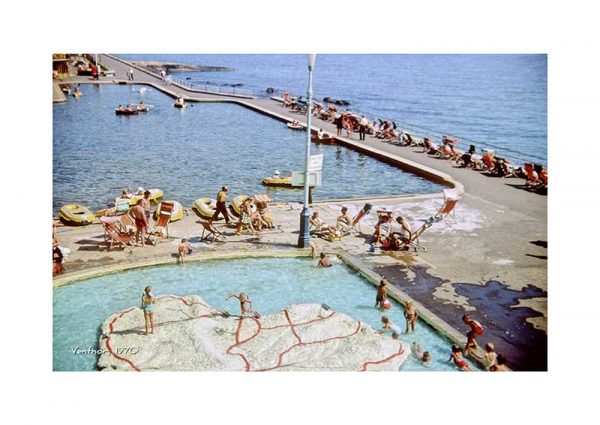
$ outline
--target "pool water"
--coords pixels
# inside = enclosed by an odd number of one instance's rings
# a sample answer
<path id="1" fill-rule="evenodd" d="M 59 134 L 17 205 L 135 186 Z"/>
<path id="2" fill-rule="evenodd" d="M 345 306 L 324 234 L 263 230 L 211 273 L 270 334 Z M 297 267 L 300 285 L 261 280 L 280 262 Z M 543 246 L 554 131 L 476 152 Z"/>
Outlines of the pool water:
<path id="1" fill-rule="evenodd" d="M 316 261 L 303 258 L 286 259 L 262 258 L 263 259 L 218 260 L 189 263 L 183 266 L 173 265 L 141 268 L 87 280 L 54 289 L 53 300 L 53 370 L 58 371 L 95 371 L 98 356 L 94 354 L 74 354 L 77 348 L 81 350 L 96 349 L 101 325 L 108 316 L 131 306 L 137 306 L 144 286 L 152 285 L 156 295 L 186 295 L 197 294 L 215 308 L 227 310 L 234 314 L 239 314 L 239 305 L 233 298 L 226 302 L 225 297 L 233 293 L 246 292 L 253 301 L 255 309 L 264 315 L 278 312 L 292 304 L 309 303 L 325 304 L 336 310 L 377 328 L 382 326 L 380 319 L 384 314 L 403 330 L 405 325 L 402 306 L 392 300 L 393 307 L 384 313 L 374 307 L 376 288 L 347 266 L 336 260 L 333 267 L 325 269 L 315 267 Z M 425 368 L 411 356 L 401 367 L 401 371 L 456 371 L 456 367 L 448 361 L 451 344 L 419 319 L 416 334 L 403 335 L 399 338 L 409 346 L 415 340 L 432 355 L 430 368 Z"/>
<path id="2" fill-rule="evenodd" d="M 138 92 L 141 86 L 81 85 L 83 94 L 79 100 L 69 97 L 67 102 L 53 105 L 53 209 L 55 214 L 64 204 L 79 203 L 94 210 L 104 208 L 126 187 L 135 190 L 138 186 L 162 189 L 166 199 L 175 199 L 189 208 L 195 199 L 207 196 L 214 198 L 222 185 L 228 185 L 232 196 L 267 192 L 277 202 L 303 201 L 303 191 L 298 189 L 266 188 L 260 182 L 278 170 L 283 174 L 304 169 L 306 132 L 288 129 L 284 123 L 237 105 L 217 103 L 194 103 L 184 110 L 173 108 L 171 98 L 152 88 L 147 88 L 143 95 Z M 441 192 L 442 187 L 427 180 L 343 147 L 311 144 L 311 153 L 324 153 L 322 186 L 314 190 L 313 200 L 319 200 L 402 194 Z M 132 104 L 141 102 L 155 106 L 149 112 L 133 116 L 117 116 L 113 111 L 117 104 Z"/>

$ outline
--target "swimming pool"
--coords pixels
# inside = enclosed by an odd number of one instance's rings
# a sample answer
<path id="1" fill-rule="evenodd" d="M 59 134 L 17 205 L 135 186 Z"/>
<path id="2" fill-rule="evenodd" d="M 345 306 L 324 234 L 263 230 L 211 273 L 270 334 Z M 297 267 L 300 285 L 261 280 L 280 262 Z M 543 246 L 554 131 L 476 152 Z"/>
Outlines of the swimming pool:
<path id="1" fill-rule="evenodd" d="M 265 188 L 260 182 L 278 170 L 283 174 L 304 169 L 306 133 L 290 129 L 283 123 L 240 106 L 221 103 L 194 103 L 184 110 L 172 108 L 172 99 L 152 88 L 147 88 L 143 95 L 139 93 L 140 86 L 96 85 L 82 85 L 83 96 L 77 100 L 70 97 L 67 102 L 53 105 L 53 209 L 55 214 L 65 203 L 79 203 L 94 210 L 104 208 L 126 187 L 135 190 L 138 186 L 163 189 L 165 199 L 175 199 L 190 208 L 195 199 L 207 196 L 214 197 L 222 185 L 228 185 L 232 196 L 267 192 L 276 202 L 303 201 L 303 190 Z M 322 186 L 314 190 L 314 200 L 441 192 L 442 186 L 367 156 L 340 146 L 312 144 L 311 153 L 324 153 Z M 133 116 L 116 116 L 114 110 L 117 104 L 132 104 L 141 102 L 155 106 L 149 112 Z"/>
<path id="2" fill-rule="evenodd" d="M 92 352 L 96 349 L 101 324 L 111 314 L 139 304 L 139 297 L 144 287 L 150 284 L 157 295 L 175 294 L 180 295 L 198 294 L 212 306 L 237 314 L 238 305 L 231 300 L 225 302 L 225 297 L 232 293 L 247 292 L 251 298 L 257 311 L 264 315 L 280 311 L 291 304 L 310 303 L 324 303 L 336 310 L 377 328 L 381 327 L 380 317 L 384 314 L 400 327 L 404 328 L 403 307 L 392 300 L 393 307 L 384 313 L 374 307 L 376 288 L 339 260 L 332 268 L 324 269 L 315 267 L 316 262 L 305 258 L 278 259 L 272 258 L 234 260 L 214 260 L 189 263 L 184 266 L 173 265 L 141 268 L 91 279 L 53 289 L 53 370 L 58 371 L 95 371 L 98 356 Z M 421 371 L 428 370 L 447 371 L 458 370 L 448 361 L 451 343 L 420 320 L 415 334 L 403 335 L 399 339 L 410 345 L 414 340 L 432 354 L 431 367 L 425 368 L 411 356 L 402 367 L 401 371 Z"/>

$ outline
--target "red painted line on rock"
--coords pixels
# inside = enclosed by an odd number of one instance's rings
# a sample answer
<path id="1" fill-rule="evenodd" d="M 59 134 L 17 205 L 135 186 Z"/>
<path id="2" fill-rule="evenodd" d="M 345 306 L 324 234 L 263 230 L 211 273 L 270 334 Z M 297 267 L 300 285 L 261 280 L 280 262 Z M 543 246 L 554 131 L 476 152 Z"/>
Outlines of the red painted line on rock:
<path id="1" fill-rule="evenodd" d="M 284 310 L 284 314 L 289 324 L 290 329 L 293 334 L 296 338 L 298 342 L 298 343 L 302 343 L 302 341 L 300 337 L 297 333 L 295 329 L 294 325 L 291 320 L 289 316 L 289 312 L 286 310 Z"/>
<path id="2" fill-rule="evenodd" d="M 360 370 L 361 371 L 367 371 L 367 366 L 370 364 L 380 364 L 388 361 L 395 357 L 396 357 L 404 353 L 404 350 L 402 344 L 400 344 L 400 348 L 398 352 L 388 357 L 381 360 L 365 362 Z"/>
<path id="3" fill-rule="evenodd" d="M 240 356 L 244 362 L 246 367 L 246 371 L 250 371 L 251 366 L 245 355 L 241 353 L 231 353 L 230 351 L 234 348 L 238 347 L 238 346 L 247 342 L 259 335 L 261 331 L 261 324 L 259 320 L 252 317 L 248 318 L 254 320 L 257 325 L 257 328 L 254 334 L 244 340 L 240 341 L 239 338 L 240 333 L 242 324 L 244 318 L 242 317 L 239 321 L 235 336 L 235 343 L 228 347 L 226 351 L 227 354 Z"/>
<path id="4" fill-rule="evenodd" d="M 135 306 L 124 311 L 118 316 L 113 319 L 109 325 L 109 334 L 106 339 L 105 343 L 110 354 L 117 359 L 125 362 L 131 366 L 136 372 L 141 370 L 130 360 L 120 356 L 115 353 L 110 345 L 110 339 L 112 332 L 113 334 L 114 326 L 115 322 L 125 314 L 135 309 Z"/>

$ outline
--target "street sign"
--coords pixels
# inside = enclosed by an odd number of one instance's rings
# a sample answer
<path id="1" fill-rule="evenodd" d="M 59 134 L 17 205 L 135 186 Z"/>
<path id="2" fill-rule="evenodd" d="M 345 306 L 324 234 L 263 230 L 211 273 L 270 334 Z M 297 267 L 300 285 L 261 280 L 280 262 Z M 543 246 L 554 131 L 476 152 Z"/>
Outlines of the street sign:
<path id="1" fill-rule="evenodd" d="M 292 187 L 304 187 L 305 176 L 304 172 L 292 172 Z M 321 186 L 321 174 L 320 170 L 315 172 L 309 172 L 309 186 L 316 187 Z"/>
<path id="2" fill-rule="evenodd" d="M 315 155 L 311 155 L 309 158 L 309 172 L 322 171 L 323 163 L 323 154 L 317 154 Z"/>

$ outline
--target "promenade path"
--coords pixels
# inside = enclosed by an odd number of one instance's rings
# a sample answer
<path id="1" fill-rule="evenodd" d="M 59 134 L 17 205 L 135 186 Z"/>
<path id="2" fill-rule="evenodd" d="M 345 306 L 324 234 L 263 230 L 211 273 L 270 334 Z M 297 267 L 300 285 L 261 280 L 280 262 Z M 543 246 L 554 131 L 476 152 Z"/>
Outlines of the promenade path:
<path id="1" fill-rule="evenodd" d="M 346 238 L 337 243 L 319 242 L 319 249 L 347 251 L 375 273 L 385 276 L 398 288 L 462 333 L 466 330 L 459 317 L 467 310 L 487 328 L 481 342 L 493 341 L 498 349 L 509 356 L 511 366 L 523 370 L 546 370 L 547 363 L 547 196 L 523 190 L 524 180 L 493 178 L 471 170 L 453 167 L 449 161 L 429 157 L 418 148 L 391 145 L 369 136 L 360 142 L 356 133 L 352 139 L 339 137 L 340 144 L 361 151 L 372 149 L 436 170 L 465 189 L 455 217 L 447 220 L 448 224 L 425 233 L 421 239 L 428 248 L 427 253 L 368 253 L 368 236 L 372 229 L 366 226 L 361 235 Z M 270 98 L 251 98 L 200 92 L 164 82 L 157 76 L 134 66 L 134 83 L 150 85 L 173 97 L 183 96 L 187 101 L 235 103 L 283 121 L 297 120 L 305 124 L 306 117 L 290 111 L 278 101 Z M 139 249 L 131 255 L 120 252 L 100 253 L 81 247 L 98 236 L 98 229 L 78 229 L 60 229 L 61 244 L 66 244 L 73 250 L 65 278 L 70 272 L 169 255 L 173 247 Z M 225 229 L 229 242 L 219 246 L 219 250 L 253 251 L 273 247 L 284 250 L 295 250 L 299 209 L 288 207 L 277 210 L 276 219 L 280 224 L 279 233 L 261 237 L 260 241 L 249 242 L 246 238 L 233 236 L 233 231 Z M 387 205 L 407 215 L 415 228 L 442 204 L 439 195 L 372 201 L 376 205 Z M 115 71 L 115 77 L 101 77 L 99 83 L 127 82 L 127 71 L 133 65 L 109 55 L 101 55 L 100 62 L 104 66 Z M 177 235 L 190 237 L 199 228 L 191 216 L 173 225 Z M 326 222 L 334 221 L 341 204 L 329 202 L 314 204 Z M 337 134 L 333 124 L 314 118 L 312 122 L 313 129 L 321 128 L 331 134 Z M 74 77 L 65 82 L 91 83 L 90 77 Z M 359 209 L 365 201 L 343 203 Z"/>

